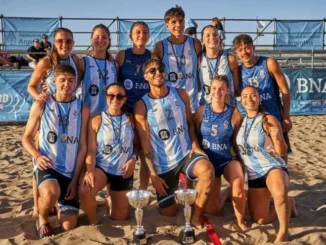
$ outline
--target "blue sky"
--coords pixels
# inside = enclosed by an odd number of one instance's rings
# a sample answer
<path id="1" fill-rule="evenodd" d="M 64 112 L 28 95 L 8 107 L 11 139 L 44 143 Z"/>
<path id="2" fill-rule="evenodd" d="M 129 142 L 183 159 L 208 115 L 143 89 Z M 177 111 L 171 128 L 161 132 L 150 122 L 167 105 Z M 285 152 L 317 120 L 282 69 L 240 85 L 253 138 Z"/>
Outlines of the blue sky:
<path id="1" fill-rule="evenodd" d="M 210 19 L 215 16 L 221 18 L 254 19 L 258 18 L 263 19 L 323 19 L 325 15 L 326 5 L 326 0 L 222 0 L 183 0 L 181 1 L 163 0 L 97 0 L 93 1 L 75 0 L 0 0 L 0 13 L 5 16 L 44 17 L 56 17 L 61 16 L 65 17 L 94 18 L 114 18 L 118 16 L 121 18 L 163 18 L 165 11 L 176 4 L 182 5 L 187 17 L 205 19 Z M 108 25 L 111 21 L 64 21 L 64 26 L 69 28 L 73 31 L 91 31 L 92 27 L 101 22 Z M 256 27 L 255 22 L 227 22 L 225 28 L 228 31 L 240 31 L 242 32 L 255 31 Z M 89 38 L 89 34 L 75 36 L 76 44 L 87 43 Z M 199 32 L 203 26 L 211 22 L 199 21 Z M 260 41 L 262 44 L 267 37 L 261 37 Z M 271 26 L 268 31 L 272 31 Z M 112 29 L 116 28 L 113 25 Z M 228 40 L 232 39 L 231 36 Z"/>

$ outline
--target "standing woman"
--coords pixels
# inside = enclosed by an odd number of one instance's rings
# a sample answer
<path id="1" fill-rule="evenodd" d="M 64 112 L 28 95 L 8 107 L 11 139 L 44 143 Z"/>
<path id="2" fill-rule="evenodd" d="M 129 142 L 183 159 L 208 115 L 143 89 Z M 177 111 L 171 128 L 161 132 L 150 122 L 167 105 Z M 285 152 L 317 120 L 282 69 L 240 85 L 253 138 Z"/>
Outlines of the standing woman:
<path id="1" fill-rule="evenodd" d="M 112 83 L 117 83 L 117 76 L 118 66 L 108 51 L 111 43 L 109 30 L 104 24 L 99 24 L 94 27 L 91 34 L 92 52 L 92 56 L 86 56 L 79 60 L 78 64 L 79 76 L 79 83 L 77 91 L 77 96 L 90 108 L 91 116 L 98 114 L 106 110 L 107 107 L 105 95 L 105 88 Z"/>
<path id="2" fill-rule="evenodd" d="M 157 57 L 147 49 L 146 50 L 146 45 L 149 39 L 149 29 L 146 23 L 141 21 L 138 21 L 133 23 L 131 27 L 129 36 L 133 43 L 133 47 L 125 50 L 120 51 L 117 55 L 116 60 L 120 67 L 120 74 L 119 79 L 124 85 L 126 89 L 127 93 L 126 112 L 133 114 L 133 109 L 136 102 L 149 92 L 149 86 L 148 82 L 144 79 L 143 70 L 143 66 L 146 61 L 152 58 Z M 140 177 L 140 189 L 146 190 L 148 186 L 149 178 L 149 173 L 146 165 L 143 159 L 143 157 L 141 154 Z"/>
<path id="3" fill-rule="evenodd" d="M 228 79 L 229 83 L 230 97 L 230 104 L 234 106 L 235 104 L 235 95 L 240 94 L 239 89 L 239 72 L 237 59 L 234 55 L 230 55 L 225 51 L 222 50 L 222 43 L 217 31 L 215 27 L 211 25 L 207 25 L 207 26 L 203 28 L 201 33 L 202 39 L 203 51 L 201 55 L 199 67 L 199 77 L 201 86 L 201 92 L 200 105 L 202 105 L 210 102 L 210 88 L 211 82 L 214 76 L 219 75 L 226 75 Z"/>
<path id="4" fill-rule="evenodd" d="M 45 101 L 49 98 L 49 94 L 55 94 L 55 85 L 53 82 L 53 72 L 57 65 L 61 63 L 68 63 L 74 68 L 77 74 L 78 55 L 71 53 L 74 45 L 73 33 L 69 29 L 60 27 L 56 29 L 54 33 L 54 46 L 50 54 L 40 60 L 35 68 L 28 85 L 27 91 L 35 100 L 39 99 Z M 48 93 L 39 92 L 37 87 L 45 80 L 46 82 Z"/>
<path id="5" fill-rule="evenodd" d="M 289 175 L 286 163 L 282 158 L 287 152 L 287 145 L 284 140 L 280 124 L 274 116 L 269 114 L 264 114 L 263 110 L 260 104 L 260 97 L 256 88 L 252 86 L 247 86 L 241 92 L 241 102 L 246 111 L 246 115 L 239 129 L 236 140 L 239 151 L 245 165 L 248 176 L 248 201 L 249 209 L 253 222 L 261 224 L 266 224 L 272 222 L 277 216 L 279 223 L 279 230 L 275 242 L 280 242 L 287 241 L 289 220 L 291 211 L 291 201 L 288 196 Z M 270 208 L 270 197 L 273 196 L 275 208 Z M 294 204 L 292 201 L 292 212 L 296 212 Z"/>
<path id="6" fill-rule="evenodd" d="M 238 225 L 243 230 L 249 229 L 244 220 L 246 201 L 246 197 L 244 189 L 244 172 L 239 161 L 235 160 L 235 154 L 232 153 L 233 149 L 234 136 L 235 134 L 234 129 L 239 127 L 241 119 L 241 115 L 237 108 L 231 106 L 226 103 L 227 97 L 229 94 L 229 83 L 226 75 L 219 75 L 214 77 L 211 83 L 210 95 L 211 103 L 200 106 L 196 111 L 195 116 L 196 124 L 204 151 L 213 165 L 215 172 L 215 181 L 209 199 L 204 212 L 216 215 L 222 208 L 229 194 L 228 188 L 221 192 L 221 175 L 231 184 L 231 193 L 234 210 Z"/>
<path id="7" fill-rule="evenodd" d="M 126 89 L 121 85 L 116 83 L 108 86 L 106 93 L 106 97 L 108 109 L 100 114 L 91 118 L 88 127 L 88 149 L 86 157 L 86 172 L 79 190 L 80 200 L 83 208 L 89 219 L 90 225 L 96 225 L 98 222 L 96 211 L 96 202 L 95 197 L 108 183 L 110 187 L 111 208 L 110 213 L 111 218 L 117 220 L 124 220 L 128 218 L 128 214 L 129 208 L 126 193 L 133 188 L 133 175 L 135 167 L 137 150 L 136 137 L 134 130 L 134 125 L 132 117 L 127 115 L 122 109 L 126 101 Z"/>

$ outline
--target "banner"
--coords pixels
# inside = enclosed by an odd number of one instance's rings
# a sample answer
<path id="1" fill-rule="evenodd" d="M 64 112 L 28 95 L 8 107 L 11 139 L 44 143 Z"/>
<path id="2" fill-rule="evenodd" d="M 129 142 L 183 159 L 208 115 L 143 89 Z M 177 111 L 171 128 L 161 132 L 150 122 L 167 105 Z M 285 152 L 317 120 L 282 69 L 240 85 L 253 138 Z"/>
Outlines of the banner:
<path id="1" fill-rule="evenodd" d="M 276 21 L 276 50 L 309 50 L 316 49 L 323 50 L 323 21 Z"/>
<path id="2" fill-rule="evenodd" d="M 326 71 L 317 69 L 283 69 L 286 76 L 287 81 L 290 88 L 291 96 L 291 104 L 290 115 L 303 115 L 322 114 L 326 114 Z"/>
<path id="3" fill-rule="evenodd" d="M 38 38 L 41 42 L 42 34 L 48 35 L 49 41 L 53 43 L 53 36 L 54 32 L 59 26 L 59 18 L 43 18 L 39 19 L 31 18 L 7 17 L 2 18 L 3 24 L 4 38 L 3 43 L 6 49 L 26 50 L 33 45 L 33 40 Z"/>
<path id="4" fill-rule="evenodd" d="M 156 22 L 146 22 L 149 28 L 150 33 L 149 40 L 147 44 L 147 49 L 152 50 L 156 42 L 157 42 L 166 38 L 170 35 L 170 33 L 167 29 L 164 21 L 160 21 Z M 135 22 L 129 21 L 123 21 L 119 20 L 119 29 L 118 44 L 118 48 L 119 50 L 128 48 L 132 47 L 132 41 L 129 37 L 130 29 L 132 25 Z"/>
<path id="5" fill-rule="evenodd" d="M 33 100 L 28 94 L 27 90 L 27 86 L 31 76 L 32 71 L 0 71 L 0 88 L 1 86 L 0 95 L 0 121 L 5 122 L 14 122 L 27 121 L 29 113 L 30 108 Z"/>

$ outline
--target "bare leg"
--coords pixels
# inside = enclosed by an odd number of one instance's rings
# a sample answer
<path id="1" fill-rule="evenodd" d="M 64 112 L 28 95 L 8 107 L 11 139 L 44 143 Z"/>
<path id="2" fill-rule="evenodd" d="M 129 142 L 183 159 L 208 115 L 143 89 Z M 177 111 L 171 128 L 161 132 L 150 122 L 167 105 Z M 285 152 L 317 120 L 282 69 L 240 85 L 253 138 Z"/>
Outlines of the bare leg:
<path id="1" fill-rule="evenodd" d="M 202 221 L 202 217 L 205 207 L 207 203 L 213 186 L 214 180 L 214 170 L 212 165 L 209 161 L 205 159 L 201 159 L 195 164 L 194 168 L 193 173 L 198 179 L 197 186 L 196 184 L 196 189 L 198 193 L 195 203 L 194 208 L 194 213 L 191 222 L 193 226 L 197 227 L 201 225 Z"/>
<path id="2" fill-rule="evenodd" d="M 39 195 L 36 181 L 34 174 L 33 176 L 32 182 L 33 194 L 33 202 L 34 200 L 33 212 L 32 217 L 37 218 L 39 214 L 38 209 L 38 199 Z"/>
<path id="3" fill-rule="evenodd" d="M 149 183 L 150 176 L 148 167 L 147 166 L 145 162 L 145 160 L 143 152 L 141 151 L 139 156 L 140 160 L 140 177 L 139 175 L 140 181 L 140 187 L 138 187 L 142 190 L 147 190 Z"/>
<path id="4" fill-rule="evenodd" d="M 246 224 L 244 219 L 246 204 L 246 195 L 244 189 L 244 175 L 242 170 L 241 165 L 238 161 L 232 161 L 225 167 L 224 172 L 224 176 L 231 186 L 232 197 L 232 201 L 235 215 L 237 220 L 237 222 L 241 230 L 247 230 L 248 228 L 247 224 Z"/>
<path id="5" fill-rule="evenodd" d="M 110 214 L 111 218 L 115 220 L 126 220 L 128 219 L 129 209 L 128 199 L 126 195 L 129 190 L 127 191 L 112 191 L 111 189 L 110 193 L 111 201 L 112 206 Z"/>

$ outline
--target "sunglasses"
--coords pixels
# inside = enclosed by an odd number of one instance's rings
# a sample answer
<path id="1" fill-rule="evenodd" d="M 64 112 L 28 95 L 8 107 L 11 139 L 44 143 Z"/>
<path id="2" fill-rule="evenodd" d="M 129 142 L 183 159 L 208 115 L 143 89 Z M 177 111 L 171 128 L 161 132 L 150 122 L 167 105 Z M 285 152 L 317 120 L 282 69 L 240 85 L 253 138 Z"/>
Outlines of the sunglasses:
<path id="1" fill-rule="evenodd" d="M 146 71 L 145 74 L 150 73 L 151 75 L 155 75 L 157 70 L 159 73 L 164 73 L 165 72 L 165 68 L 161 66 L 161 67 L 156 68 L 154 67 L 151 68 Z"/>
<path id="2" fill-rule="evenodd" d="M 73 44 L 73 39 L 69 39 L 71 38 L 67 39 L 57 39 L 54 41 L 58 44 L 63 44 L 64 42 L 69 45 Z"/>
<path id="3" fill-rule="evenodd" d="M 108 94 L 106 95 L 109 100 L 114 100 L 115 97 L 118 101 L 122 101 L 126 96 L 122 94 Z"/>

